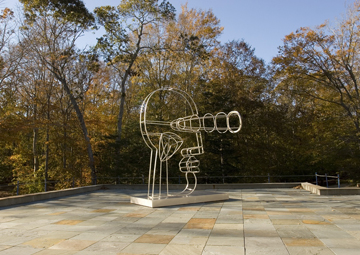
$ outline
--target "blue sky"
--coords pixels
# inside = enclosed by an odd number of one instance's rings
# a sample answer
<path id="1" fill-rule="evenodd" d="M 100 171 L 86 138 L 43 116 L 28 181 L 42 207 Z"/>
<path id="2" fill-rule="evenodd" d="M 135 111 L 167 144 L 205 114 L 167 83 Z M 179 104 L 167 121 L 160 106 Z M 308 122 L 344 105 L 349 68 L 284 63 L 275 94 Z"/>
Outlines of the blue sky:
<path id="1" fill-rule="evenodd" d="M 169 0 L 174 6 L 178 12 L 181 10 L 181 5 L 188 2 L 188 8 L 192 8 L 206 10 L 212 9 L 213 13 L 220 19 L 220 24 L 225 28 L 220 38 L 223 43 L 233 40 L 239 40 L 243 39 L 255 49 L 255 54 L 269 63 L 273 57 L 277 54 L 277 48 L 282 45 L 282 39 L 288 34 L 301 27 L 314 27 L 321 24 L 326 20 L 335 25 L 337 19 L 341 19 L 346 12 L 348 5 L 356 1 L 354 0 L 187 0 Z M 117 5 L 121 0 L 82 0 L 91 12 L 96 6 L 103 5 Z M 79 46 L 91 45 L 97 42 L 95 38 L 101 35 L 92 35 L 91 33 L 79 39 Z M 12 6 L 19 2 L 17 0 L 4 0 L 1 6 Z"/>

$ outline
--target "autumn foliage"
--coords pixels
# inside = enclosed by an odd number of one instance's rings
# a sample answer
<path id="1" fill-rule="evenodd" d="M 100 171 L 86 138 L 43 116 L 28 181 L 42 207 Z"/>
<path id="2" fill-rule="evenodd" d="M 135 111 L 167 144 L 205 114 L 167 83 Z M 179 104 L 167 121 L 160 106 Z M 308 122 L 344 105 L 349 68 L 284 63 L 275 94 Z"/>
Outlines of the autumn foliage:
<path id="1" fill-rule="evenodd" d="M 255 50 L 243 40 L 222 43 L 218 40 L 223 28 L 214 11 L 190 9 L 185 4 L 176 17 L 174 7 L 166 1 L 122 0 L 119 6 L 100 6 L 91 14 L 80 0 L 69 6 L 67 1 L 49 0 L 23 1 L 24 20 L 15 20 L 13 11 L 7 8 L 1 11 L 0 19 L 0 183 L 26 182 L 25 192 L 43 191 L 43 180 L 56 181 L 55 189 L 100 182 L 142 182 L 141 177 L 147 173 L 149 152 L 142 139 L 139 129 L 139 110 L 143 99 L 149 92 L 165 86 L 176 87 L 192 95 L 198 106 L 200 114 L 239 110 L 243 119 L 243 130 L 235 135 L 204 134 L 205 156 L 201 158 L 201 172 L 199 182 L 261 182 L 268 179 L 254 176 L 288 176 L 281 178 L 274 177 L 273 181 L 312 181 L 314 172 L 334 174 L 339 172 L 343 178 L 356 181 L 360 179 L 360 99 L 359 82 L 360 60 L 360 1 L 350 6 L 348 14 L 338 25 L 322 24 L 314 28 L 303 27 L 284 37 L 284 43 L 271 63 L 267 64 L 255 54 Z M 87 29 L 105 27 L 105 34 L 85 49 L 78 48 L 76 41 Z M 179 174 L 176 159 L 170 164 L 170 175 L 177 183 Z M 159 110 L 159 116 L 167 113 Z"/>

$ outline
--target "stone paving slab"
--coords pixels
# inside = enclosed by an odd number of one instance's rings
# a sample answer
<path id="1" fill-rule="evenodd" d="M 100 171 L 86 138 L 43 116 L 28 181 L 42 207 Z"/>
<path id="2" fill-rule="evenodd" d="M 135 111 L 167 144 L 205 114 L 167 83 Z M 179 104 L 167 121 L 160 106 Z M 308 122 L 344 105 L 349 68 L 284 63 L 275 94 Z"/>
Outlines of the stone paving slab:
<path id="1" fill-rule="evenodd" d="M 230 199 L 226 201 L 193 204 L 189 205 L 160 208 L 149 208 L 130 203 L 130 196 L 141 195 L 145 191 L 111 189 L 19 205 L 0 208 L 0 255 L 18 255 L 25 254 L 56 255 L 129 254 L 193 255 L 201 254 L 278 255 L 285 254 L 296 255 L 319 254 L 323 255 L 334 254 L 343 255 L 360 254 L 360 196 L 320 196 L 311 194 L 307 190 L 289 189 L 241 189 L 217 190 L 229 194 Z"/>

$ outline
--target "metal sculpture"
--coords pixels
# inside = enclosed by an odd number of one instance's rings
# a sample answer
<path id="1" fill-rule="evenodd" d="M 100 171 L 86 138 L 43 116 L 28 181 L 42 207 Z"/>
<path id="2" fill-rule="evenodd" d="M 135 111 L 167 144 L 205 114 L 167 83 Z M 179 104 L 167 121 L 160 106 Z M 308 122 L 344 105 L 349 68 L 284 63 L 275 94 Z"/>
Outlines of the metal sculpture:
<path id="1" fill-rule="evenodd" d="M 193 144 L 180 150 L 182 158 L 178 164 L 180 172 L 185 173 L 186 183 L 185 188 L 178 194 L 189 195 L 195 191 L 197 184 L 196 174 L 200 172 L 199 167 L 200 161 L 195 157 L 204 153 L 201 131 L 212 132 L 215 130 L 221 133 L 229 132 L 234 133 L 239 132 L 242 126 L 242 122 L 240 114 L 236 111 L 232 111 L 227 114 L 223 112 L 213 115 L 207 112 L 203 117 L 199 117 L 197 107 L 191 96 L 182 90 L 168 87 L 164 87 L 151 92 L 142 103 L 140 111 L 140 128 L 143 139 L 151 151 L 149 169 L 148 189 L 147 198 L 152 200 L 165 198 L 171 196 L 169 193 L 168 176 L 168 162 L 184 144 L 183 134 L 189 134 L 194 136 Z M 166 197 L 162 196 L 161 185 L 163 167 L 163 163 L 165 166 L 166 182 Z M 158 195 L 155 194 L 155 182 L 157 171 L 158 173 Z M 190 185 L 188 174 L 192 174 L 194 178 L 194 184 Z"/>

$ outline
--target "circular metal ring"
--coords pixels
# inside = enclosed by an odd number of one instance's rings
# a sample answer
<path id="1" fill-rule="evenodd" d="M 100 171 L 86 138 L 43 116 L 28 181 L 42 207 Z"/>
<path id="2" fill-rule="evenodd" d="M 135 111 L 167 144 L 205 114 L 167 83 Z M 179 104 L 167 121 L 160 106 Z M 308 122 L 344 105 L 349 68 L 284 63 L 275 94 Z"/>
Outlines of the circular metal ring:
<path id="1" fill-rule="evenodd" d="M 215 120 L 213 115 L 209 113 L 207 113 L 203 116 L 202 121 L 203 119 L 203 125 L 205 132 L 210 133 L 214 131 L 216 127 L 215 126 Z M 205 119 L 208 119 L 211 118 L 213 123 L 214 124 L 212 129 L 207 129 L 206 125 L 205 124 Z"/>
<path id="2" fill-rule="evenodd" d="M 216 130 L 220 133 L 226 133 L 228 129 L 228 127 L 226 127 L 225 131 L 220 131 L 218 126 L 217 124 L 217 120 L 221 117 L 228 119 L 227 118 L 227 114 L 223 112 L 220 112 L 216 114 L 215 119 L 215 126 Z"/>
<path id="3" fill-rule="evenodd" d="M 240 131 L 242 127 L 242 120 L 240 115 L 238 111 L 232 111 L 228 113 L 227 118 L 227 127 L 230 133 L 236 133 Z M 231 128 L 229 118 L 233 115 L 234 115 L 238 117 L 239 121 L 239 127 L 237 129 L 233 129 Z"/>

